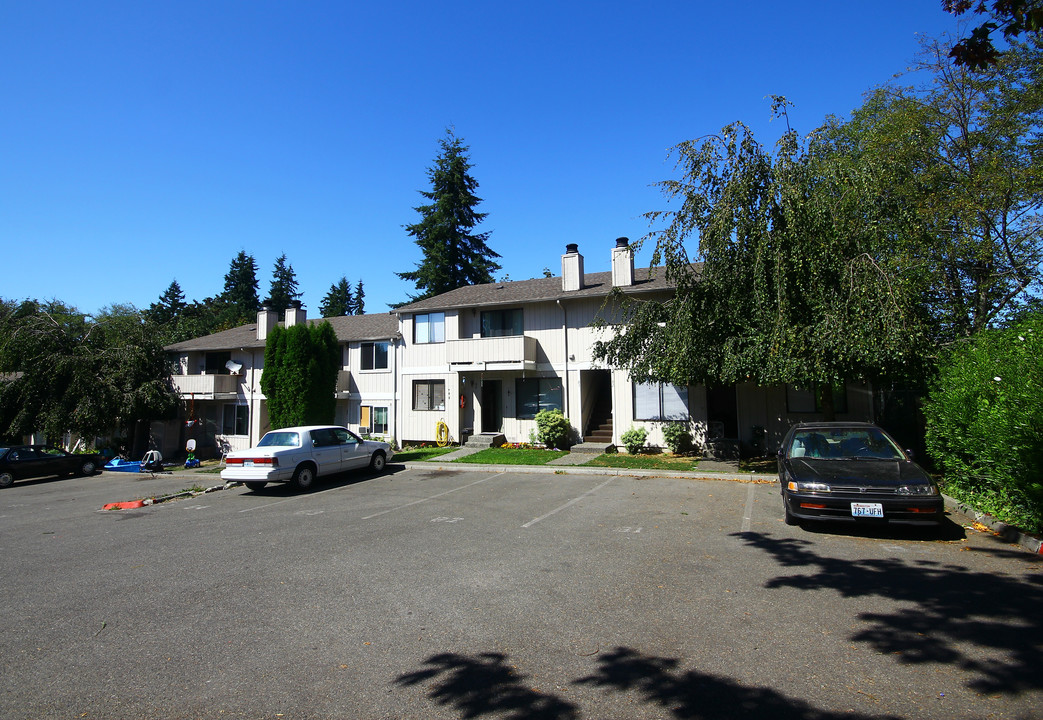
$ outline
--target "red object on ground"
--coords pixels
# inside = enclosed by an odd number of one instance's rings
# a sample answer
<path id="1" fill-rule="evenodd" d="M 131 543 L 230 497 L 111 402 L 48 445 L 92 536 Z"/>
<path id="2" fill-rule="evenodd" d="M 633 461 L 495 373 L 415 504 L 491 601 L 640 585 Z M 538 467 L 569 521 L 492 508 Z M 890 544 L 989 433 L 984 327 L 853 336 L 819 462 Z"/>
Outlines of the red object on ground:
<path id="1" fill-rule="evenodd" d="M 107 504 L 103 506 L 103 510 L 124 509 L 134 509 L 143 507 L 145 503 L 141 500 L 131 501 L 112 503 Z"/>

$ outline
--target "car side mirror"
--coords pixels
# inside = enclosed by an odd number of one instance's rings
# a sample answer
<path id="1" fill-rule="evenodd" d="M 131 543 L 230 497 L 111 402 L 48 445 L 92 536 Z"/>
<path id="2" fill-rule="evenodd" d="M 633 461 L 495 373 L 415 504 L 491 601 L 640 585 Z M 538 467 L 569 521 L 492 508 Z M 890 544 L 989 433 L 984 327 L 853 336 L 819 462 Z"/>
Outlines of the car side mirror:
<path id="1" fill-rule="evenodd" d="M 915 461 L 916 457 L 915 451 L 911 449 L 906 449 L 904 450 L 909 459 L 910 460 Z"/>
<path id="2" fill-rule="evenodd" d="M 776 455 L 779 460 L 783 459 L 784 453 L 784 449 L 780 447 L 777 451 Z"/>

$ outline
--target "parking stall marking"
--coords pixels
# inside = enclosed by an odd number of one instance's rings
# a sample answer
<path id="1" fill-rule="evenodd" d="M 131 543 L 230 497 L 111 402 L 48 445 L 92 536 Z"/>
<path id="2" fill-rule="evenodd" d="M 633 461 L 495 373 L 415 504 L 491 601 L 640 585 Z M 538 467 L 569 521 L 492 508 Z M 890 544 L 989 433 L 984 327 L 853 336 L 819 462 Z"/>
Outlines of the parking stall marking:
<path id="1" fill-rule="evenodd" d="M 366 520 L 371 519 L 403 509 L 430 501 L 444 496 L 485 482 L 505 474 L 503 471 L 474 482 L 424 498 L 407 503 L 363 517 L 362 520 Z"/>
<path id="2" fill-rule="evenodd" d="M 749 484 L 748 487 L 747 495 L 741 527 L 741 532 L 745 533 L 750 531 L 751 527 L 754 500 L 755 484 Z"/>
<path id="3" fill-rule="evenodd" d="M 566 509 L 576 503 L 593 494 L 602 488 L 614 481 L 617 477 L 611 477 L 606 481 L 545 514 L 526 523 L 521 526 L 524 530 Z"/>

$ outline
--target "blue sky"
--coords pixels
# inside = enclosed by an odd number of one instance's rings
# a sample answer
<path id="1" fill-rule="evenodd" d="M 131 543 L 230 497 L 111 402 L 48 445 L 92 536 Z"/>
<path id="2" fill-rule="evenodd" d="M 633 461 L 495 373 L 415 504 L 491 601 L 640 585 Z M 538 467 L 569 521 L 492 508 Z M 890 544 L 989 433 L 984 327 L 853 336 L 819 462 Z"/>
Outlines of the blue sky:
<path id="1" fill-rule="evenodd" d="M 653 184 L 674 175 L 668 148 L 742 119 L 766 145 L 774 142 L 782 128 L 769 122 L 771 93 L 792 100 L 791 122 L 801 133 L 813 130 L 829 113 L 845 116 L 861 102 L 863 93 L 907 68 L 916 54 L 918 33 L 935 36 L 958 29 L 938 0 L 771 2 L 387 2 L 51 1 L 0 4 L 0 229 L 5 269 L 0 298 L 60 299 L 90 313 L 115 302 L 148 307 L 176 278 L 189 300 L 218 294 L 232 257 L 242 248 L 258 260 L 261 297 L 267 293 L 275 258 L 285 251 L 312 317 L 326 292 L 342 275 L 365 282 L 367 311 L 380 312 L 415 289 L 393 273 L 411 270 L 422 256 L 402 226 L 414 222 L 439 140 L 450 125 L 469 146 L 492 248 L 502 255 L 499 278 L 524 279 L 559 269 L 566 243 L 578 242 L 588 272 L 607 270 L 615 237 L 641 238 L 650 229 L 642 214 L 668 206 Z M 649 246 L 636 259 L 647 265 Z"/>

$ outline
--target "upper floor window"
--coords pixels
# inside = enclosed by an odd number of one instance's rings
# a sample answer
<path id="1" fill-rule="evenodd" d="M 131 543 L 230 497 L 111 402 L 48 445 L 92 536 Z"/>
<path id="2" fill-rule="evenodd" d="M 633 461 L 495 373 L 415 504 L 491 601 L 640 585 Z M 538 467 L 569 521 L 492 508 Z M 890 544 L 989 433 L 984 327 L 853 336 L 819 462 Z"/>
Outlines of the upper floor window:
<path id="1" fill-rule="evenodd" d="M 687 420 L 689 416 L 688 399 L 688 388 L 669 384 L 651 383 L 634 384 L 635 419 L 642 420 Z"/>
<path id="2" fill-rule="evenodd" d="M 389 344 L 385 342 L 361 343 L 361 369 L 365 370 L 388 369 L 388 352 Z"/>
<path id="3" fill-rule="evenodd" d="M 414 316 L 414 343 L 418 344 L 435 343 L 441 343 L 445 342 L 445 313 L 434 313 L 418 314 Z"/>
<path id="4" fill-rule="evenodd" d="M 231 374 L 227 364 L 231 359 L 231 351 L 225 351 L 223 352 L 207 352 L 205 355 L 205 361 L 204 370 L 206 375 L 223 374 Z"/>
<path id="5" fill-rule="evenodd" d="M 523 334 L 523 314 L 520 308 L 506 309 L 482 311 L 481 316 L 481 337 L 485 338 L 490 337 L 516 336 Z"/>

